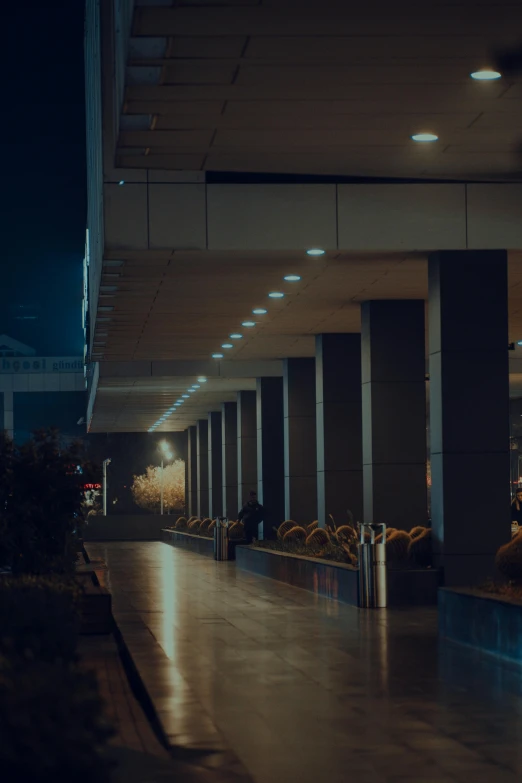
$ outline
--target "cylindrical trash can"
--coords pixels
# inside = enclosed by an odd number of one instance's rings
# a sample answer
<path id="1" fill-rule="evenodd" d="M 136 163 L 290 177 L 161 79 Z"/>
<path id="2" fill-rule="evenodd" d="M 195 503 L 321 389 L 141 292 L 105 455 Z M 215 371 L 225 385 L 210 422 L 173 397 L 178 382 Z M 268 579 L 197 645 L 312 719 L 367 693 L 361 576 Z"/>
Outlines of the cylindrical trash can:
<path id="1" fill-rule="evenodd" d="M 223 561 L 228 560 L 228 522 L 227 518 L 217 518 L 214 530 L 214 559 L 218 561 Z"/>
<path id="2" fill-rule="evenodd" d="M 363 608 L 385 608 L 387 604 L 386 542 L 386 525 L 381 523 L 361 523 L 360 528 L 359 559 L 359 606 Z M 375 540 L 377 531 L 382 532 L 382 540 L 377 544 Z M 370 536 L 369 542 L 365 534 Z"/>

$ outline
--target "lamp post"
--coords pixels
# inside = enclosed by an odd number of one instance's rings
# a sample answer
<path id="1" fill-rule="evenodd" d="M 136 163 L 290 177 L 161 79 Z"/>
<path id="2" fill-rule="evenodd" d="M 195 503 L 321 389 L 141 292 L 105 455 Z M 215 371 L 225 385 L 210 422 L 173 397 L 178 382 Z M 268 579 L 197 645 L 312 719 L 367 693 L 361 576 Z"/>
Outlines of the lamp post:
<path id="1" fill-rule="evenodd" d="M 160 512 L 162 516 L 164 513 L 164 460 L 168 461 L 172 459 L 173 455 L 170 446 L 166 440 L 160 442 L 159 447 L 162 456 L 161 459 L 161 474 L 160 497 Z"/>
<path id="2" fill-rule="evenodd" d="M 111 462 L 111 458 L 107 458 L 102 462 L 103 468 L 103 515 L 107 517 L 107 467 Z"/>

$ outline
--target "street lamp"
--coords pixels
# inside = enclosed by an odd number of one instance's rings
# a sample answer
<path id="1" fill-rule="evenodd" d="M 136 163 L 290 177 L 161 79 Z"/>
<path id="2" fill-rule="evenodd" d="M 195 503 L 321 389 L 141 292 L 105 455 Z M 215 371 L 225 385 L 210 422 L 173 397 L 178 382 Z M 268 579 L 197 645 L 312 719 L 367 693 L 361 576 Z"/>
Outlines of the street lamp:
<path id="1" fill-rule="evenodd" d="M 159 443 L 159 449 L 161 453 L 161 503 L 160 501 L 161 509 L 160 514 L 163 515 L 164 513 L 164 460 L 169 461 L 174 457 L 169 444 L 165 439 Z"/>
<path id="2" fill-rule="evenodd" d="M 111 458 L 107 458 L 102 462 L 103 468 L 103 515 L 107 517 L 107 466 L 111 464 Z"/>

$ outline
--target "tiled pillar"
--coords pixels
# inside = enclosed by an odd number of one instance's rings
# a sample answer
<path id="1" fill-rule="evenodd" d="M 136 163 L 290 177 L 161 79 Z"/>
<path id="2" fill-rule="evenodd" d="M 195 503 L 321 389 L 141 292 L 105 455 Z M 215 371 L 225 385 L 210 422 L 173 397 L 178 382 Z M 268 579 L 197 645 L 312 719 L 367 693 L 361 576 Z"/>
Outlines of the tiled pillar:
<path id="1" fill-rule="evenodd" d="M 208 419 L 197 420 L 197 496 L 198 500 L 197 505 L 197 513 L 200 518 L 204 518 L 208 517 L 209 511 L 209 486 L 208 463 Z"/>
<path id="2" fill-rule="evenodd" d="M 249 492 L 257 489 L 257 431 L 256 408 L 256 391 L 239 391 L 237 397 L 237 449 L 238 471 L 238 509 L 242 507 L 249 497 Z"/>
<path id="3" fill-rule="evenodd" d="M 362 354 L 363 453 L 364 505 L 364 521 L 384 522 L 393 527 L 408 530 L 417 525 L 427 525 L 427 510 L 426 377 L 425 340 L 425 300 L 392 301 L 380 300 L 364 302 L 361 309 L 362 325 L 361 343 Z"/>
<path id="4" fill-rule="evenodd" d="M 509 398 L 507 252 L 500 250 L 435 253 L 429 259 L 429 344 L 431 459 L 431 511 L 436 565 L 443 566 L 446 585 L 476 585 L 494 573 L 494 554 L 500 545 L 510 540 L 509 488 L 510 484 L 509 445 Z"/>
<path id="5" fill-rule="evenodd" d="M 222 424 L 222 476 L 223 510 L 224 515 L 229 519 L 233 520 L 237 519 L 238 509 L 238 465 L 237 450 L 238 446 L 237 427 L 238 414 L 236 402 L 224 402 L 221 410 Z"/>
<path id="6" fill-rule="evenodd" d="M 222 478 L 222 424 L 220 412 L 210 412 L 208 415 L 208 459 L 209 481 L 209 515 L 212 519 L 223 515 Z"/>
<path id="7" fill-rule="evenodd" d="M 188 516 L 196 516 L 198 512 L 197 481 L 197 430 L 196 426 L 189 426 L 188 431 L 187 473 L 188 495 L 187 512 Z"/>
<path id="8" fill-rule="evenodd" d="M 283 381 L 285 504 L 285 517 L 306 525 L 317 518 L 317 470 L 316 447 L 316 429 L 315 358 L 293 358 L 284 360 Z"/>
<path id="9" fill-rule="evenodd" d="M 363 501 L 361 375 L 361 334 L 323 334 L 316 337 L 316 399 L 318 520 L 321 527 L 325 526 L 331 513 L 337 525 L 346 523 L 348 509 L 356 521 L 362 521 Z"/>
<path id="10" fill-rule="evenodd" d="M 14 403 L 13 399 L 14 395 L 12 391 L 3 391 L 3 428 L 7 433 L 10 438 L 14 438 Z"/>
<path id="11" fill-rule="evenodd" d="M 262 529 L 262 538 L 271 538 L 275 536 L 275 528 L 284 520 L 285 508 L 284 447 L 283 384 L 283 377 L 267 377 L 257 379 L 257 462 L 258 484 L 258 500 L 264 506 L 265 514 Z"/>

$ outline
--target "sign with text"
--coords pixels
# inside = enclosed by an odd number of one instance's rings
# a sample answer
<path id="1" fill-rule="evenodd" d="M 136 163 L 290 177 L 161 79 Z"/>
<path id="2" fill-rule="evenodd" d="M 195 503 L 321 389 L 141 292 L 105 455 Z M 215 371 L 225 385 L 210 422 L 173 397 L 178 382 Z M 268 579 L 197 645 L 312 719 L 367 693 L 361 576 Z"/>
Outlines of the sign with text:
<path id="1" fill-rule="evenodd" d="M 83 372 L 84 368 L 84 362 L 82 358 L 76 357 L 0 357 L 0 373 L 10 374 L 33 373 L 54 373 Z"/>

